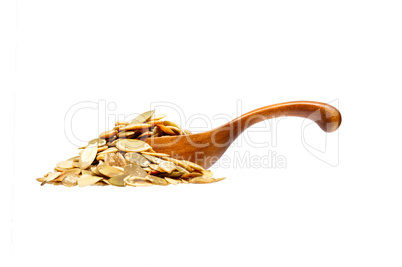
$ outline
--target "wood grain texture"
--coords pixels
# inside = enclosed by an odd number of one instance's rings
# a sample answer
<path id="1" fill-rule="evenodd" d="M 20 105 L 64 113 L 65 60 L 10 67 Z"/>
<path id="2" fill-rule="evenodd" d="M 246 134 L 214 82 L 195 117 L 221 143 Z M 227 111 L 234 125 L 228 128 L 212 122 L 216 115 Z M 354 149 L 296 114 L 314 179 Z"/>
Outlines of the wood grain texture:
<path id="1" fill-rule="evenodd" d="M 308 101 L 296 101 L 294 102 L 289 102 L 272 105 L 260 108 L 247 113 L 215 129 L 206 132 L 188 135 L 166 136 L 146 139 L 145 141 L 152 146 L 155 151 L 168 154 L 175 158 L 187 160 L 197 163 L 205 168 L 209 168 L 222 156 L 233 141 L 245 130 L 249 127 L 261 121 L 277 117 L 292 116 L 307 118 L 313 121 L 325 132 L 332 132 L 338 129 L 341 123 L 341 113 L 334 107 L 325 103 Z"/>

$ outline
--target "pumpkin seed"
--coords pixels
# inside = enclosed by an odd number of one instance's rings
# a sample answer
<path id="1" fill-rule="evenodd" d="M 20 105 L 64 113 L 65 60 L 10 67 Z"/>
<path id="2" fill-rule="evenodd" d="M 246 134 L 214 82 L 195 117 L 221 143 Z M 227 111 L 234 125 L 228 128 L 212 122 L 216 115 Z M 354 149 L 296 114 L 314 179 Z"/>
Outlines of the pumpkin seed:
<path id="1" fill-rule="evenodd" d="M 104 139 L 108 139 L 113 137 L 116 136 L 117 132 L 116 130 L 112 130 L 104 132 L 99 135 L 99 138 Z"/>
<path id="2" fill-rule="evenodd" d="M 87 143 L 89 144 L 87 145 L 97 144 L 97 146 L 102 146 L 106 145 L 106 141 L 105 139 L 95 138 L 97 139 L 93 139 Z"/>
<path id="3" fill-rule="evenodd" d="M 135 164 L 128 164 L 130 165 L 126 165 L 124 169 L 125 173 L 126 173 L 132 176 L 139 177 L 145 177 L 149 174 L 145 171 L 139 166 Z"/>
<path id="4" fill-rule="evenodd" d="M 174 170 L 176 169 L 176 165 L 174 163 L 167 161 L 161 161 L 159 164 L 160 169 L 161 169 L 166 172 L 169 173 L 170 173 Z"/>
<path id="5" fill-rule="evenodd" d="M 192 177 L 189 181 L 190 183 L 199 184 L 205 184 L 212 183 L 225 179 L 225 178 L 214 179 L 214 178 L 197 177 L 193 178 Z"/>
<path id="6" fill-rule="evenodd" d="M 208 170 L 204 170 L 203 169 L 202 174 L 203 177 L 212 178 L 213 176 L 213 175 L 212 171 Z"/>
<path id="7" fill-rule="evenodd" d="M 158 164 L 150 164 L 149 167 L 154 170 L 160 172 L 164 172 L 164 170 L 162 170 Z"/>
<path id="8" fill-rule="evenodd" d="M 129 176 L 124 180 L 125 184 L 132 186 L 138 187 L 137 186 L 143 187 L 146 186 L 152 186 L 152 183 L 146 179 L 145 179 L 142 177 Z"/>
<path id="9" fill-rule="evenodd" d="M 55 179 L 61 175 L 61 172 L 55 172 L 51 173 L 46 176 L 41 184 L 42 185 Z"/>
<path id="10" fill-rule="evenodd" d="M 171 173 L 163 174 L 166 176 L 170 178 L 178 178 L 182 177 L 183 173 L 182 173 L 178 171 L 172 171 Z"/>
<path id="11" fill-rule="evenodd" d="M 57 162 L 57 167 L 64 169 L 70 169 L 74 167 L 74 162 L 72 161 L 62 161 L 58 163 Z"/>
<path id="12" fill-rule="evenodd" d="M 124 174 L 124 172 L 121 168 L 113 166 L 105 165 L 107 164 L 103 164 L 99 166 L 98 171 L 102 174 L 108 177 L 111 177 L 119 175 Z"/>
<path id="13" fill-rule="evenodd" d="M 169 157 L 170 155 L 163 153 L 156 153 L 143 151 L 144 152 L 140 152 L 142 153 L 140 154 L 147 155 L 158 157 Z"/>
<path id="14" fill-rule="evenodd" d="M 117 137 L 122 138 L 129 138 L 135 135 L 136 132 L 132 131 L 122 131 L 118 133 L 117 132 Z"/>
<path id="15" fill-rule="evenodd" d="M 75 160 L 72 165 L 73 165 L 74 168 L 79 168 L 80 167 L 80 163 L 79 162 L 75 162 Z"/>
<path id="16" fill-rule="evenodd" d="M 106 154 L 105 155 L 105 160 L 104 158 L 105 164 L 106 164 L 110 166 L 124 167 L 126 164 L 125 158 L 119 153 L 108 153 Z"/>
<path id="17" fill-rule="evenodd" d="M 101 174 L 98 170 L 98 166 L 94 165 L 93 165 L 91 166 L 90 167 L 90 171 L 96 175 L 101 175 Z"/>
<path id="18" fill-rule="evenodd" d="M 155 133 L 148 131 L 146 132 L 145 132 L 139 135 L 138 138 L 139 139 L 145 139 L 153 135 Z"/>
<path id="19" fill-rule="evenodd" d="M 170 161 L 176 164 L 176 165 L 180 166 L 184 168 L 189 172 L 192 172 L 194 170 L 190 165 L 185 162 L 181 160 L 179 160 L 169 157 L 163 157 L 164 160 Z"/>
<path id="20" fill-rule="evenodd" d="M 87 175 L 91 175 L 95 176 L 95 174 L 90 170 L 83 170 L 81 171 L 82 175 L 82 176 Z"/>
<path id="21" fill-rule="evenodd" d="M 115 147 L 111 147 L 103 151 L 98 153 L 98 155 L 103 154 L 109 153 L 113 153 L 118 152 L 118 149 Z"/>
<path id="22" fill-rule="evenodd" d="M 151 124 L 143 123 L 131 123 L 131 124 L 119 127 L 119 131 L 129 131 L 140 130 L 147 129 L 152 126 Z"/>
<path id="23" fill-rule="evenodd" d="M 99 147 L 95 144 L 90 144 L 92 145 L 88 145 L 82 152 L 81 150 L 80 159 L 80 168 L 82 169 L 86 169 L 92 164 L 95 159 L 97 152 L 97 148 Z"/>
<path id="24" fill-rule="evenodd" d="M 176 131 L 180 134 L 185 134 L 185 132 L 176 124 L 170 121 L 165 121 L 164 120 L 163 125 L 168 127 L 175 131 L 176 128 L 178 130 Z"/>
<path id="25" fill-rule="evenodd" d="M 83 187 L 95 184 L 96 183 L 102 179 L 102 177 L 98 176 L 91 175 L 85 174 L 81 176 L 77 181 L 79 187 Z"/>
<path id="26" fill-rule="evenodd" d="M 127 152 L 138 152 L 145 151 L 151 148 L 149 144 L 140 140 L 128 139 L 118 139 L 120 140 L 116 142 L 116 146 L 119 150 Z"/>
<path id="27" fill-rule="evenodd" d="M 117 121 L 115 124 L 115 126 L 123 125 L 127 125 L 130 123 L 123 121 Z"/>
<path id="28" fill-rule="evenodd" d="M 79 156 L 75 156 L 75 157 L 70 158 L 66 161 L 71 161 L 78 162 L 80 158 Z"/>
<path id="29" fill-rule="evenodd" d="M 122 139 L 117 139 L 111 142 L 108 142 L 107 146 L 108 145 L 110 147 L 114 147 L 119 140 L 120 140 Z"/>
<path id="30" fill-rule="evenodd" d="M 176 165 L 176 171 L 177 169 L 180 173 L 184 174 L 187 173 L 191 173 L 189 171 L 182 167 L 178 165 Z"/>
<path id="31" fill-rule="evenodd" d="M 156 126 L 156 127 L 160 128 L 163 132 L 168 134 L 171 135 L 175 135 L 175 132 L 171 129 L 166 126 L 162 125 L 160 125 Z"/>
<path id="32" fill-rule="evenodd" d="M 163 124 L 165 126 L 173 126 L 179 128 L 180 128 L 176 123 L 169 121 L 164 121 Z"/>
<path id="33" fill-rule="evenodd" d="M 58 177 L 54 179 L 54 181 L 58 181 L 61 182 L 64 178 L 65 177 L 70 174 L 73 174 L 78 176 L 81 172 L 81 169 L 79 168 L 72 168 L 74 169 L 69 169 L 61 173 Z"/>
<path id="34" fill-rule="evenodd" d="M 105 146 L 98 147 L 97 152 L 98 153 L 104 151 L 108 149 L 108 146 L 105 145 Z"/>
<path id="35" fill-rule="evenodd" d="M 168 115 L 164 114 L 155 114 L 149 118 L 148 121 L 155 120 L 153 121 L 157 120 L 160 120 L 166 117 Z"/>
<path id="36" fill-rule="evenodd" d="M 137 164 L 142 167 L 146 167 L 149 166 L 150 162 L 143 156 L 140 154 L 136 152 L 129 152 L 125 154 L 125 158 L 128 162 Z"/>
<path id="37" fill-rule="evenodd" d="M 142 154 L 145 158 L 154 163 L 158 164 L 163 161 L 163 160 L 158 157 L 157 157 L 150 155 L 146 154 Z"/>
<path id="38" fill-rule="evenodd" d="M 187 164 L 192 168 L 198 171 L 203 172 L 201 171 L 206 170 L 203 167 L 197 164 L 186 160 L 183 160 L 181 161 Z"/>
<path id="39" fill-rule="evenodd" d="M 67 174 L 64 178 L 63 177 L 62 184 L 67 187 L 72 187 L 76 186 L 78 182 L 79 176 L 73 173 L 71 173 Z"/>
<path id="40" fill-rule="evenodd" d="M 165 177 L 165 180 L 171 184 L 176 185 L 180 183 L 181 181 L 181 180 L 169 178 L 170 177 Z"/>
<path id="41" fill-rule="evenodd" d="M 149 180 L 152 184 L 156 185 L 160 185 L 164 186 L 170 184 L 163 178 L 162 178 L 152 175 L 147 175 L 145 178 Z"/>
<path id="42" fill-rule="evenodd" d="M 111 185 L 108 179 L 103 178 L 101 181 L 102 182 L 106 184 L 107 185 Z"/>
<path id="43" fill-rule="evenodd" d="M 141 114 L 131 121 L 131 124 L 136 123 L 142 123 L 146 121 L 154 115 L 155 111 L 156 110 L 150 110 L 152 111 L 148 111 Z"/>
<path id="44" fill-rule="evenodd" d="M 104 186 L 111 185 L 103 180 L 101 180 L 96 183 L 92 185 L 94 186 Z"/>
<path id="45" fill-rule="evenodd" d="M 178 128 L 173 126 L 165 126 L 170 129 L 174 132 L 175 135 L 181 135 L 183 134 L 181 130 L 181 129 Z"/>
<path id="46" fill-rule="evenodd" d="M 123 187 L 126 186 L 125 181 L 126 178 L 130 176 L 131 175 L 125 174 L 120 174 L 122 175 L 118 175 L 110 178 L 108 181 L 111 185 Z"/>
<path id="47" fill-rule="evenodd" d="M 198 177 L 202 176 L 202 173 L 194 172 L 190 173 L 187 173 L 182 175 L 181 177 L 184 178 L 191 178 Z"/>

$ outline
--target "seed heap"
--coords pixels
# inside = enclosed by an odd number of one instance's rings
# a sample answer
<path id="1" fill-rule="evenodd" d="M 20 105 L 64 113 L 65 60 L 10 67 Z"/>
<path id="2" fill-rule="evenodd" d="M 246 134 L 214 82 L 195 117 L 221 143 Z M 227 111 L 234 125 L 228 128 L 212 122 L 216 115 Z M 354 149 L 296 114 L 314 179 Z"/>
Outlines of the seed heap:
<path id="1" fill-rule="evenodd" d="M 36 179 L 43 185 L 47 183 L 55 185 L 63 185 L 69 187 L 79 186 L 80 187 L 92 185 L 137 186 L 166 185 L 184 183 L 193 183 L 200 184 L 217 182 L 225 178 L 214 179 L 212 172 L 190 161 L 174 159 L 167 154 L 157 153 L 143 140 L 149 137 L 159 137 L 165 135 L 181 135 L 192 134 L 187 130 L 183 130 L 175 123 L 161 120 L 167 115 L 155 115 L 153 110 L 140 115 L 130 122 L 118 121 L 112 130 L 101 133 L 99 137 L 90 141 L 87 146 L 82 147 L 78 156 L 59 162 L 52 172 L 47 173 L 44 177 Z"/>

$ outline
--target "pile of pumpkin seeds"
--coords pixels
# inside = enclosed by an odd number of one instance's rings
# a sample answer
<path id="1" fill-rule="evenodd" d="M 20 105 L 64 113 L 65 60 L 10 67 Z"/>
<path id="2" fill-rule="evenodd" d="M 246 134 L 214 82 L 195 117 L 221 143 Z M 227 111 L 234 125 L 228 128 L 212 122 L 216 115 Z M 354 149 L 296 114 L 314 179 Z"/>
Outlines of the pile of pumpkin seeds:
<path id="1" fill-rule="evenodd" d="M 99 137 L 90 141 L 87 146 L 80 148 L 79 155 L 58 163 L 54 170 L 37 179 L 42 184 L 63 185 L 69 187 L 77 186 L 82 187 L 90 185 L 138 186 L 164 185 L 186 183 L 203 184 L 217 182 L 225 178 L 214 179 L 212 172 L 190 161 L 174 159 L 167 154 L 157 153 L 143 140 L 149 137 L 159 137 L 165 135 L 181 135 L 192 134 L 187 130 L 182 130 L 176 123 L 161 120 L 167 115 L 157 115 L 151 110 L 140 115 L 130 122 L 118 121 L 112 130 L 101 133 Z"/>

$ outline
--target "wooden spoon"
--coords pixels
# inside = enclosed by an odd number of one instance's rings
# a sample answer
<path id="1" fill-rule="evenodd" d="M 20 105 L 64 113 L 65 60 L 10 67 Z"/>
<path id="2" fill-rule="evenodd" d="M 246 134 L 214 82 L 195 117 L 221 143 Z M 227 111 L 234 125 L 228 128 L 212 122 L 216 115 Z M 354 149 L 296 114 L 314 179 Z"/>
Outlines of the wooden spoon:
<path id="1" fill-rule="evenodd" d="M 341 123 L 341 113 L 334 107 L 324 103 L 308 101 L 295 101 L 266 106 L 247 113 L 219 127 L 209 131 L 195 134 L 168 136 L 149 138 L 144 141 L 151 145 L 156 152 L 169 154 L 171 157 L 182 160 L 186 160 L 197 163 L 207 169 L 215 163 L 224 153 L 233 141 L 245 130 L 256 123 L 269 119 L 277 117 L 292 116 L 307 118 L 317 123 L 320 128 L 326 132 L 332 132 L 338 129 Z"/>

